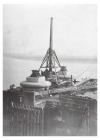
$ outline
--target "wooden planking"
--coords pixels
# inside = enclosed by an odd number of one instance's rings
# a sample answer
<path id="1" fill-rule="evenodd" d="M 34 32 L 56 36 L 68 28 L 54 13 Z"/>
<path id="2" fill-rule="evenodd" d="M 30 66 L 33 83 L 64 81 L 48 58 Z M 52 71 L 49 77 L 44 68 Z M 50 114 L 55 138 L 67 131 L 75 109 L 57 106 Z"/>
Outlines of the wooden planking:
<path id="1" fill-rule="evenodd" d="M 23 108 L 19 108 L 17 104 L 16 106 L 13 106 L 9 108 L 10 118 L 9 122 L 10 122 L 9 126 L 10 130 L 10 135 L 13 136 L 36 136 L 43 135 L 43 118 L 44 120 L 42 113 L 43 115 L 43 110 L 40 108 L 29 109 L 27 108 L 28 109 Z"/>

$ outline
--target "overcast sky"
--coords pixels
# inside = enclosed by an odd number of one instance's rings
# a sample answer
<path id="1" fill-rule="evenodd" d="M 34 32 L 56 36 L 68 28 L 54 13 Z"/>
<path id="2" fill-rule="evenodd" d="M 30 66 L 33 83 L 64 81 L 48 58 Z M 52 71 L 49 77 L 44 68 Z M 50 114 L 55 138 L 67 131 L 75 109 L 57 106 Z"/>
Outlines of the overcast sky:
<path id="1" fill-rule="evenodd" d="M 97 45 L 97 9 L 96 5 L 63 5 L 59 6 L 55 5 L 54 6 L 44 5 L 12 5 L 4 5 L 3 18 L 3 29 L 4 35 L 3 33 L 4 39 L 3 37 L 4 47 L 4 53 L 24 54 L 31 55 L 39 55 L 44 56 L 45 53 L 49 46 L 50 26 L 50 17 L 54 17 L 53 24 L 53 47 L 57 54 L 57 55 L 66 56 L 71 56 L 82 57 L 86 56 L 91 57 L 96 57 L 97 53 L 96 51 Z"/>

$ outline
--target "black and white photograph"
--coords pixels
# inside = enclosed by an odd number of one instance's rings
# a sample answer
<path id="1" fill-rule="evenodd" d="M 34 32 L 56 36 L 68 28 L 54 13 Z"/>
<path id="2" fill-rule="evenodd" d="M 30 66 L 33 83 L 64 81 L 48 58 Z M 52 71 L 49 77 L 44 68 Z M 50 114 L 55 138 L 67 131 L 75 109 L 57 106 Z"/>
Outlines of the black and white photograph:
<path id="1" fill-rule="evenodd" d="M 60 5 L 38 4 L 4 4 L 3 7 L 3 92 L 3 136 L 97 136 L 97 124 L 98 120 L 97 115 L 97 105 L 98 101 L 97 88 L 98 90 L 97 82 L 98 78 L 97 77 L 97 4 L 64 4 Z"/>

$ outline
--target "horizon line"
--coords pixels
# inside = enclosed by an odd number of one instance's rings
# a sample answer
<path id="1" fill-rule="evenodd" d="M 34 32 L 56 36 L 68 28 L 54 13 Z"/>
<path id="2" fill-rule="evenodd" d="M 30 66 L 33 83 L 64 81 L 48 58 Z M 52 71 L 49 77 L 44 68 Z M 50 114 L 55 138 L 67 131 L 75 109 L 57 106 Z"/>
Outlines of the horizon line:
<path id="1" fill-rule="evenodd" d="M 18 59 L 22 59 L 25 60 L 23 59 L 31 60 L 36 59 L 34 60 L 39 60 L 43 59 L 44 56 L 38 55 L 36 55 L 32 56 L 34 55 L 24 54 L 16 54 L 12 53 L 14 54 L 10 53 L 3 53 L 3 57 L 6 57 Z M 59 56 L 59 60 L 62 61 L 86 61 L 84 62 L 88 61 L 89 63 L 89 61 L 94 62 L 92 61 L 96 62 L 97 61 L 97 57 L 87 56 L 80 56 L 82 57 L 78 56 L 61 56 L 63 55 Z"/>

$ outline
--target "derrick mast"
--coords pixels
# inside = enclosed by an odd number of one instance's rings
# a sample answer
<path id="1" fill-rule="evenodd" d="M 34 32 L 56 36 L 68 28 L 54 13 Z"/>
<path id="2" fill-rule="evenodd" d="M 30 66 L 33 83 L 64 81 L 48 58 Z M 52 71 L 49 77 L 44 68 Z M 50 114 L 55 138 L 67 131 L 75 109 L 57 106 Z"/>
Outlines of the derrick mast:
<path id="1" fill-rule="evenodd" d="M 49 46 L 50 44 L 49 49 L 49 58 L 50 56 L 49 60 L 50 58 L 49 63 L 49 72 L 52 72 L 52 63 L 53 65 L 52 58 L 52 52 L 53 42 L 52 38 L 53 32 L 52 33 L 53 28 L 52 30 L 53 26 L 52 27 L 53 22 L 53 18 L 51 18 L 50 29 L 50 42 Z"/>
<path id="2" fill-rule="evenodd" d="M 46 54 L 44 58 L 43 59 L 41 66 L 40 66 L 39 70 L 43 68 L 45 68 L 48 73 L 48 77 L 50 77 L 50 74 L 51 76 L 53 72 L 57 67 L 60 68 L 61 66 L 57 56 L 54 50 L 53 49 L 53 17 L 51 17 L 50 24 L 50 36 L 49 49 L 48 49 Z"/>
<path id="3" fill-rule="evenodd" d="M 53 49 L 53 19 L 51 16 L 50 25 L 50 38 L 49 47 L 46 53 L 44 58 L 43 59 L 42 64 L 40 66 L 39 71 L 41 71 L 41 75 L 43 76 L 53 84 L 51 85 L 55 84 L 53 85 L 62 85 L 68 83 L 70 83 L 70 79 L 72 79 L 65 76 L 67 76 L 66 71 L 67 73 L 67 70 L 65 66 L 61 66 L 57 56 L 54 50 Z"/>

